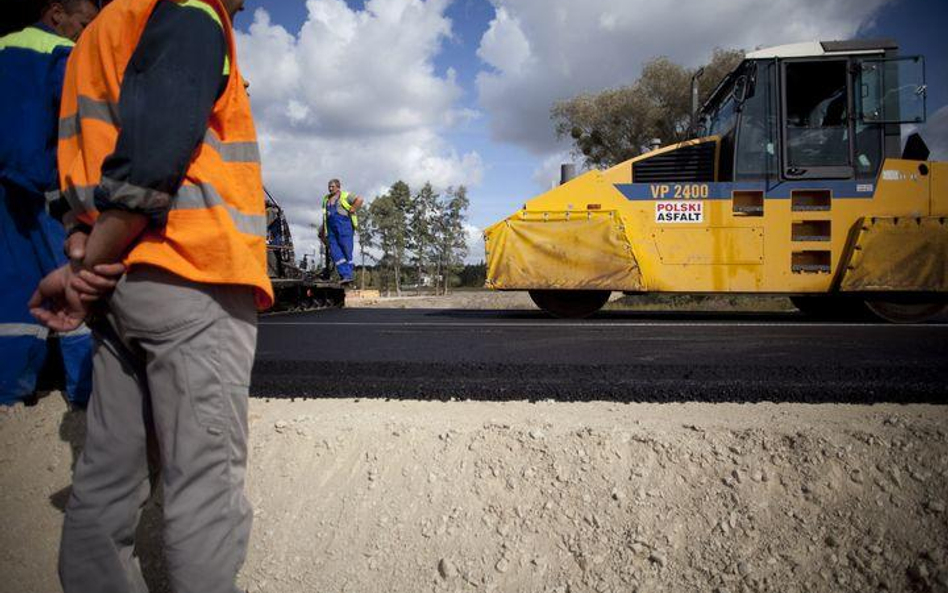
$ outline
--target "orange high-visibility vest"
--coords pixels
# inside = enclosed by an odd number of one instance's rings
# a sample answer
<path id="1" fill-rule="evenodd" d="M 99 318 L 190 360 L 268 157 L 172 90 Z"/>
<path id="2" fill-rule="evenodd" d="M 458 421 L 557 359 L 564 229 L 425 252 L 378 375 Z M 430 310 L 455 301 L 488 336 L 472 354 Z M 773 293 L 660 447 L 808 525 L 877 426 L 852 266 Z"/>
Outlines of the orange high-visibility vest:
<path id="1" fill-rule="evenodd" d="M 205 10 L 222 24 L 228 44 L 229 78 L 225 89 L 213 107 L 204 139 L 191 158 L 180 191 L 173 197 L 165 228 L 146 230 L 124 259 L 126 266 L 144 264 L 160 267 L 189 280 L 202 283 L 248 285 L 255 288 L 256 304 L 261 310 L 273 305 L 273 290 L 266 269 L 266 214 L 259 155 L 249 99 L 239 72 L 231 22 L 220 0 L 187 0 L 182 3 Z M 98 215 L 94 203 L 93 189 L 102 181 L 101 168 L 105 159 L 114 151 L 121 126 L 118 107 L 124 73 L 151 14 L 159 0 L 113 0 L 84 31 L 68 61 L 61 104 L 58 155 L 61 189 L 79 218 L 90 225 Z"/>

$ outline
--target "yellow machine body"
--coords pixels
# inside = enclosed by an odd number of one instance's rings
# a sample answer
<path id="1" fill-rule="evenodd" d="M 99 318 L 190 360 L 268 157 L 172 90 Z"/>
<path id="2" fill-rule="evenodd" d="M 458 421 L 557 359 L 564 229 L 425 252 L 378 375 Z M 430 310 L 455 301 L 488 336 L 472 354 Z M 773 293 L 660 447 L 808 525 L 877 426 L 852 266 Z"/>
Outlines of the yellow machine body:
<path id="1" fill-rule="evenodd" d="M 768 293 L 800 296 L 849 293 L 871 300 L 888 295 L 898 299 L 929 295 L 935 303 L 948 300 L 948 163 L 933 161 L 920 137 L 901 138 L 901 123 L 924 121 L 924 60 L 920 57 L 897 57 L 894 42 L 815 42 L 755 51 L 722 82 L 696 116 L 696 139 L 654 150 L 605 170 L 592 170 L 526 202 L 520 210 L 485 230 L 487 286 L 498 290 L 717 293 Z"/>
<path id="2" fill-rule="evenodd" d="M 644 292 L 822 293 L 832 291 L 948 291 L 948 163 L 886 159 L 876 182 L 834 181 L 781 184 L 768 188 L 759 183 L 633 183 L 632 164 L 650 153 L 603 171 L 591 171 L 527 202 L 521 210 L 485 230 L 487 286 L 500 290 L 587 289 Z"/>

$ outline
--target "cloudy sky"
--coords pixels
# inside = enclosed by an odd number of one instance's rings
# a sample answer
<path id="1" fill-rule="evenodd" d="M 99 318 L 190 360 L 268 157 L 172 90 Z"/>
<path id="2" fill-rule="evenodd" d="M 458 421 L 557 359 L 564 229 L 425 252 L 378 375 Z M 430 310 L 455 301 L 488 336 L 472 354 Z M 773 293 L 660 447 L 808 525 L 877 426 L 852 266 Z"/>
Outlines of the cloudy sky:
<path id="1" fill-rule="evenodd" d="M 715 47 L 746 49 L 808 40 L 883 37 L 896 38 L 903 54 L 926 54 L 929 122 L 923 131 L 945 159 L 948 152 L 948 0 L 438 0 L 248 0 L 237 20 L 239 60 L 250 89 L 263 154 L 265 183 L 290 214 L 299 254 L 313 249 L 320 202 L 328 179 L 340 176 L 346 189 L 370 199 L 400 178 L 416 188 L 427 180 L 439 188 L 464 184 L 470 189 L 472 233 L 513 212 L 527 199 L 548 188 L 558 174 L 559 164 L 569 159 L 569 146 L 556 141 L 548 114 L 555 100 L 635 81 L 643 63 L 659 55 L 692 67 L 706 61 Z M 481 259 L 480 246 L 473 245 L 472 262 Z"/>

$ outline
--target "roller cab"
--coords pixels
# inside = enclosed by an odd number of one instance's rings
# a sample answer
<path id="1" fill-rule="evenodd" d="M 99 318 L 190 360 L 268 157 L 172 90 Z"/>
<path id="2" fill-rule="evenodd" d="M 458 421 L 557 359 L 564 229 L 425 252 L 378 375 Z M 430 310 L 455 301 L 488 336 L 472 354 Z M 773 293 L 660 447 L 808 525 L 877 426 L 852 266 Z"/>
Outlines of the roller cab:
<path id="1" fill-rule="evenodd" d="M 722 81 L 696 116 L 695 139 L 656 149 L 606 170 L 588 172 L 526 202 L 520 210 L 485 230 L 487 286 L 499 290 L 527 290 L 541 308 L 559 316 L 586 316 L 603 306 L 611 292 L 738 293 L 789 295 L 804 312 L 836 317 L 869 311 L 892 322 L 918 321 L 940 312 L 948 301 L 948 163 L 931 161 L 923 139 L 913 134 L 903 145 L 901 124 L 925 121 L 925 64 L 921 56 L 899 57 L 892 41 L 807 42 L 753 52 Z"/>

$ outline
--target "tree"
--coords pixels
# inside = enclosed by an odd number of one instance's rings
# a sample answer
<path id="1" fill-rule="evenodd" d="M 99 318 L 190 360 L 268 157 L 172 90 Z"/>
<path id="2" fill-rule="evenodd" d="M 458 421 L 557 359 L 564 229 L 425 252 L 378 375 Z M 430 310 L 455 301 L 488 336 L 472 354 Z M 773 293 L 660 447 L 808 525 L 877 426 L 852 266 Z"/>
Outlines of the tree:
<path id="1" fill-rule="evenodd" d="M 387 193 L 376 198 L 369 207 L 369 218 L 372 222 L 371 235 L 375 246 L 383 253 L 379 263 L 384 267 L 390 268 L 393 276 L 396 294 L 401 296 L 401 269 L 404 262 L 405 253 L 408 236 L 408 220 L 406 214 L 411 204 L 411 195 L 409 186 L 401 180 L 392 185 Z"/>
<path id="2" fill-rule="evenodd" d="M 464 225 L 469 201 L 466 195 L 466 189 L 463 185 L 455 189 L 450 188 L 435 203 L 432 231 L 434 261 L 436 266 L 436 293 L 440 292 L 437 283 L 440 283 L 442 293 L 447 294 L 449 277 L 462 265 L 467 252 L 467 239 Z"/>
<path id="3" fill-rule="evenodd" d="M 364 211 L 365 221 L 360 216 L 360 245 L 365 270 L 365 249 L 373 249 L 380 253 L 377 270 L 380 290 L 394 284 L 396 294 L 401 295 L 402 280 L 407 276 L 411 277 L 412 270 L 404 271 L 408 255 L 416 267 L 415 274 L 420 283 L 425 271 L 431 267 L 435 267 L 436 293 L 447 292 L 448 278 L 461 267 L 467 252 L 465 225 L 466 214 L 469 203 L 464 185 L 454 189 L 450 188 L 443 194 L 437 194 L 428 182 L 413 198 L 407 183 L 398 180 L 385 194 L 376 197 Z"/>
<path id="4" fill-rule="evenodd" d="M 690 80 L 695 71 L 676 64 L 664 57 L 658 57 L 645 64 L 640 78 L 631 85 L 594 93 L 586 93 L 573 98 L 555 103 L 550 112 L 559 138 L 570 136 L 577 152 L 582 154 L 587 165 L 593 167 L 608 167 L 632 158 L 646 151 L 650 141 L 657 138 L 668 144 L 686 139 L 691 117 L 691 103 Z M 724 77 L 740 63 L 744 55 L 742 51 L 715 49 L 711 60 L 700 79 L 699 101 L 703 103 Z"/>
<path id="5" fill-rule="evenodd" d="M 376 243 L 377 230 L 375 226 L 375 221 L 372 215 L 371 208 L 371 204 L 367 207 L 360 209 L 358 234 L 361 263 L 361 274 L 360 289 L 365 291 L 366 285 L 366 250 L 377 246 Z"/>
<path id="6" fill-rule="evenodd" d="M 469 287 L 484 287 L 486 280 L 486 262 L 482 262 L 475 264 L 465 264 L 458 274 L 460 286 Z"/>
<path id="7" fill-rule="evenodd" d="M 433 217 L 439 197 L 434 191 L 430 183 L 425 183 L 421 190 L 415 195 L 409 207 L 408 214 L 408 236 L 407 247 L 412 253 L 412 262 L 416 269 L 417 284 L 422 286 L 433 241 Z"/>

